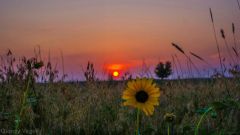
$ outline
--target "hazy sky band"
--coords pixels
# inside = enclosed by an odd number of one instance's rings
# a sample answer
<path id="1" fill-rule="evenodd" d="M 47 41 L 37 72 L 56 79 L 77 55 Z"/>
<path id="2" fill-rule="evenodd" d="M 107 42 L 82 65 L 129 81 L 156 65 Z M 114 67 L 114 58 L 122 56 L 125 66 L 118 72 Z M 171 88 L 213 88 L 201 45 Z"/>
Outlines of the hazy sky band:
<path id="1" fill-rule="evenodd" d="M 76 73 L 80 66 L 85 64 L 89 59 L 98 65 L 117 63 L 121 63 L 133 67 L 137 65 L 141 65 L 143 58 L 150 64 L 156 63 L 160 60 L 171 60 L 171 54 L 178 54 L 175 49 L 171 47 L 171 42 L 177 42 L 187 51 L 192 51 L 200 55 L 215 64 L 217 64 L 216 55 L 217 51 L 212 32 L 208 9 L 211 7 L 213 11 L 217 30 L 224 28 L 229 44 L 232 44 L 231 27 L 231 23 L 235 22 L 237 36 L 239 40 L 240 14 L 235 0 L 143 0 L 40 0 L 0 0 L 0 44 L 0 53 L 3 54 L 9 48 L 19 56 L 25 55 L 29 56 L 33 55 L 33 48 L 40 44 L 43 54 L 48 54 L 50 49 L 52 58 L 56 60 L 60 59 L 60 51 L 63 50 L 67 71 Z M 221 39 L 219 38 L 222 50 L 224 50 L 224 45 Z M 199 65 L 204 67 L 205 65 Z"/>

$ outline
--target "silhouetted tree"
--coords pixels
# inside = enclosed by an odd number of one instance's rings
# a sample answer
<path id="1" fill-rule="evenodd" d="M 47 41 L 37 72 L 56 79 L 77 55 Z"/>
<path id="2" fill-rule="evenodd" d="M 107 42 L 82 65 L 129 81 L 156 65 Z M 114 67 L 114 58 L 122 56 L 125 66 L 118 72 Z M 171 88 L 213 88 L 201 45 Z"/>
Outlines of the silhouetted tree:
<path id="1" fill-rule="evenodd" d="M 157 65 L 155 69 L 155 73 L 159 78 L 164 79 L 162 78 L 167 78 L 168 76 L 172 74 L 172 69 L 171 62 L 168 61 L 164 64 L 163 62 L 159 62 L 159 64 Z"/>

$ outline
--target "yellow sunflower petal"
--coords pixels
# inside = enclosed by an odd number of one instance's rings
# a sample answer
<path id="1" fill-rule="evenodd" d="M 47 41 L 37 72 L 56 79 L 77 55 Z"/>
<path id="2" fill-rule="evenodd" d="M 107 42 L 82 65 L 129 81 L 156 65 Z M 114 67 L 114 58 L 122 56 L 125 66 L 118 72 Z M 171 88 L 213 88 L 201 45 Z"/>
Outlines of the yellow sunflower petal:
<path id="1" fill-rule="evenodd" d="M 129 90 L 125 90 L 123 93 L 123 94 L 122 98 L 125 99 L 134 98 L 134 96 L 136 92 Z"/>
<path id="2" fill-rule="evenodd" d="M 148 117 L 149 115 L 149 114 L 147 110 L 147 108 L 142 108 L 142 110 Z"/>
<path id="3" fill-rule="evenodd" d="M 140 79 L 137 81 L 135 81 L 135 86 L 137 90 L 137 91 L 142 90 L 142 81 Z"/>
<path id="4" fill-rule="evenodd" d="M 124 95 L 123 94 L 122 99 L 123 99 L 127 100 L 132 98 L 132 96 Z"/>
<path id="5" fill-rule="evenodd" d="M 136 89 L 134 83 L 134 81 L 130 81 L 127 83 L 127 87 L 133 90 L 135 90 Z"/>
<path id="6" fill-rule="evenodd" d="M 145 89 L 146 89 L 147 83 L 148 82 L 146 78 L 143 78 L 142 81 L 142 88 Z"/>
<path id="7" fill-rule="evenodd" d="M 123 105 L 126 106 L 131 106 L 136 107 L 135 104 L 137 103 L 133 100 L 128 100 L 124 102 Z"/>
<path id="8" fill-rule="evenodd" d="M 153 95 L 158 94 L 159 96 L 160 92 L 159 89 L 153 89 L 149 90 L 149 95 Z"/>
<path id="9" fill-rule="evenodd" d="M 144 106 L 145 105 L 136 101 L 136 106 L 138 109 L 142 109 Z"/>
<path id="10" fill-rule="evenodd" d="M 150 115 L 152 115 L 154 111 L 154 107 L 153 106 L 149 106 L 149 109 L 148 107 Z"/>
<path id="11" fill-rule="evenodd" d="M 157 98 L 159 98 L 161 94 L 159 93 L 153 93 L 155 94 L 151 94 L 150 97 Z"/>
<path id="12" fill-rule="evenodd" d="M 145 85 L 145 89 L 147 90 L 151 90 L 152 88 L 151 84 L 147 83 Z"/>
<path id="13" fill-rule="evenodd" d="M 158 99 L 152 99 L 154 98 L 150 99 L 149 99 L 148 103 L 154 106 L 157 105 L 159 105 Z"/>
<path id="14" fill-rule="evenodd" d="M 146 109 L 148 113 L 148 115 L 152 115 L 153 113 L 151 109 L 151 105 L 147 105 Z"/>

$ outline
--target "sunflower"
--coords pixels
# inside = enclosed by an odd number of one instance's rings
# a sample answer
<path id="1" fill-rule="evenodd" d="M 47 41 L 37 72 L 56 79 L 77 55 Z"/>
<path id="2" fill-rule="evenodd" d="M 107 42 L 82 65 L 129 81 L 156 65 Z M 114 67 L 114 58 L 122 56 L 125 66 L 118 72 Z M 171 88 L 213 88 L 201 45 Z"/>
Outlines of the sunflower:
<path id="1" fill-rule="evenodd" d="M 160 105 L 159 104 L 158 99 L 160 96 L 160 91 L 159 89 L 153 81 L 152 79 L 142 78 L 144 79 L 138 79 L 134 80 L 128 82 L 126 90 L 123 92 L 123 96 L 121 97 L 126 101 L 122 104 L 125 106 L 131 106 L 137 108 L 141 110 L 148 116 L 148 115 L 152 115 L 154 111 L 154 106 Z"/>

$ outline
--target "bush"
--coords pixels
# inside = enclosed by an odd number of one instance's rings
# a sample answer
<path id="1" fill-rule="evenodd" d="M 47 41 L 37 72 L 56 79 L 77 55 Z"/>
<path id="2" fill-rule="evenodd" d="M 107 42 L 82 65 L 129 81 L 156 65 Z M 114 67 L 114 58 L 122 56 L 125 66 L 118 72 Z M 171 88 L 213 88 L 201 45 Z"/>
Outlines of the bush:
<path id="1" fill-rule="evenodd" d="M 170 75 L 172 74 L 172 69 L 171 62 L 167 61 L 165 64 L 162 62 L 161 62 L 157 65 L 155 69 L 155 74 L 158 76 L 156 77 L 162 78 L 160 79 L 166 78 Z"/>

